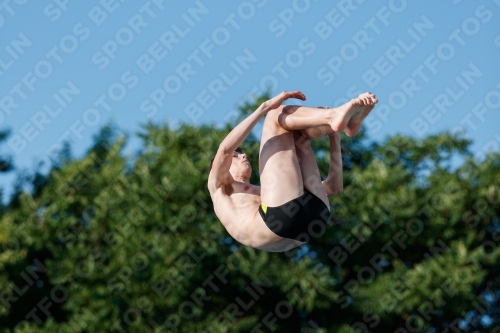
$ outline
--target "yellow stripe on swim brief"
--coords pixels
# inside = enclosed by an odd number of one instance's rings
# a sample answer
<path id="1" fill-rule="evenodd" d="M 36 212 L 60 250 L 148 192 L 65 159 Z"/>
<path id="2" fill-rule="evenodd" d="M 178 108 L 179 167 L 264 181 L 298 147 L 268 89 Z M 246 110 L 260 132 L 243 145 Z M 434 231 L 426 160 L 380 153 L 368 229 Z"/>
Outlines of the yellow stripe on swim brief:
<path id="1" fill-rule="evenodd" d="M 261 203 L 262 211 L 263 209 L 264 213 L 267 213 L 267 206 L 265 204 Z"/>

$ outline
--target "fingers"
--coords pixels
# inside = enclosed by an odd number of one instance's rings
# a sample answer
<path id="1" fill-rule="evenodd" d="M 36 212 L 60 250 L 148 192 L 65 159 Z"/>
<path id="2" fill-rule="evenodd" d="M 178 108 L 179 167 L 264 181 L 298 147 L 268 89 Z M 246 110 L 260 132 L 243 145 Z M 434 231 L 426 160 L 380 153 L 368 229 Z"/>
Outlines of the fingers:
<path id="1" fill-rule="evenodd" d="M 284 91 L 280 94 L 282 95 L 284 99 L 294 98 L 302 100 L 306 100 L 306 98 L 304 94 L 300 91 L 292 91 L 290 92 Z"/>
<path id="2" fill-rule="evenodd" d="M 293 91 L 295 92 L 291 92 L 290 95 L 291 98 L 296 98 L 302 100 L 306 100 L 306 98 L 304 94 L 302 92 L 298 91 Z"/>
<path id="3" fill-rule="evenodd" d="M 335 140 L 340 141 L 341 137 L 340 132 L 334 132 L 330 134 L 329 133 L 329 137 Z"/>

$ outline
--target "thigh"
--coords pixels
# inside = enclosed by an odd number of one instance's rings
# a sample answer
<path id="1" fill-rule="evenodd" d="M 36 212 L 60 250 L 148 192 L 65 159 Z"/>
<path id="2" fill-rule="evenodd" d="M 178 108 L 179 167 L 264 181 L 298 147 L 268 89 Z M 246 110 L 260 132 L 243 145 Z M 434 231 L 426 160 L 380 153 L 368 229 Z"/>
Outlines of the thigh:
<path id="1" fill-rule="evenodd" d="M 302 175 L 296 153 L 293 132 L 288 131 L 280 127 L 277 120 L 282 108 L 278 108 L 269 112 L 266 116 L 262 132 L 259 160 L 259 165 L 261 192 L 261 199 L 264 204 L 271 207 L 275 207 L 281 205 L 302 195 L 304 186 L 302 179 Z"/>
<path id="2" fill-rule="evenodd" d="M 299 131 L 294 131 L 294 137 L 297 156 L 305 189 L 319 198 L 329 207 L 328 197 L 323 187 L 319 170 L 317 164 L 315 156 L 310 144 L 310 141 L 303 136 Z"/>

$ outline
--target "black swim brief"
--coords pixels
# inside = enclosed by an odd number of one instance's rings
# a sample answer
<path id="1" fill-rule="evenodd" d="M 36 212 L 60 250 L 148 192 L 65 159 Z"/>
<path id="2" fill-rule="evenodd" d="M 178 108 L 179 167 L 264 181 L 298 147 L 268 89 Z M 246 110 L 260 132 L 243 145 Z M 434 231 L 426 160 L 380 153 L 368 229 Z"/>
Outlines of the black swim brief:
<path id="1" fill-rule="evenodd" d="M 268 207 L 262 203 L 259 207 L 259 213 L 269 229 L 279 236 L 286 238 L 307 242 L 312 238 L 320 237 L 326 231 L 326 225 L 330 216 L 327 205 L 318 197 L 304 189 L 304 194 L 297 198 L 277 207 Z"/>

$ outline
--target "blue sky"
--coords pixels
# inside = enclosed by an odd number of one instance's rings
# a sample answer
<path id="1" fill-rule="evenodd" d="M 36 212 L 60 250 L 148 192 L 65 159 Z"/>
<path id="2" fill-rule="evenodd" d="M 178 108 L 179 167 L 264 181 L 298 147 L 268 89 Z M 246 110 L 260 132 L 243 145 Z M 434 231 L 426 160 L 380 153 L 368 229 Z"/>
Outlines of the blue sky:
<path id="1" fill-rule="evenodd" d="M 497 151 L 500 144 L 500 67 L 498 63 L 500 51 L 500 0 L 468 1 L 453 0 L 433 1 L 400 0 L 386 1 L 345 0 L 332 2 L 318 0 L 282 1 L 257 0 L 222 2 L 204 0 L 167 3 L 160 0 L 125 2 L 118 0 L 84 1 L 12 1 L 3 1 L 0 10 L 0 129 L 10 128 L 12 132 L 9 142 L 0 146 L 1 152 L 12 155 L 18 169 L 31 169 L 41 161 L 47 161 L 63 140 L 70 140 L 77 157 L 90 146 L 93 136 L 101 126 L 112 120 L 125 132 L 134 133 L 142 123 L 171 121 L 173 125 L 183 122 L 222 124 L 231 118 L 238 104 L 269 87 L 276 93 L 285 90 L 300 90 L 308 97 L 304 105 L 333 107 L 365 90 L 377 94 L 380 103 L 365 121 L 369 139 L 378 140 L 399 133 L 420 138 L 444 130 L 464 130 L 474 142 L 473 149 L 480 159 L 489 148 Z M 0 176 L 0 184 L 7 193 L 16 173 Z M 139 148 L 137 139 L 132 139 L 128 147 L 130 153 Z"/>

